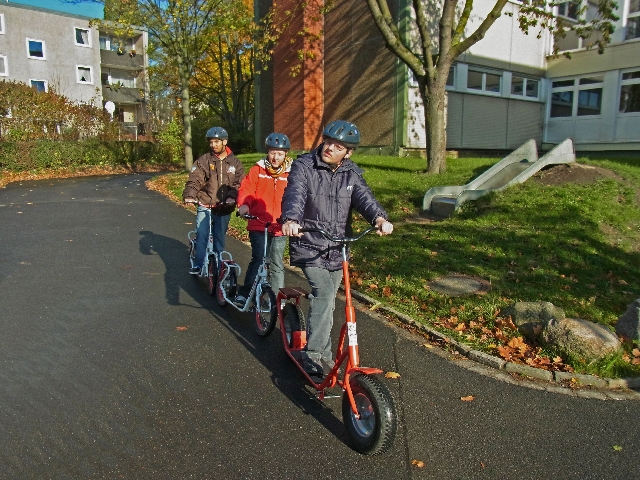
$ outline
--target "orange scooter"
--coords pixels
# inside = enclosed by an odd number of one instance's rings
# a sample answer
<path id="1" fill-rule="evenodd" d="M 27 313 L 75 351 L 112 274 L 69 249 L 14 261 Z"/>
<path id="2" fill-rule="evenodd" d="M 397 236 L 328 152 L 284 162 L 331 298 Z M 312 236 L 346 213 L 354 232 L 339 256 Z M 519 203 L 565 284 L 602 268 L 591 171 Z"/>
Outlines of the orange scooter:
<path id="1" fill-rule="evenodd" d="M 300 306 L 301 297 L 308 298 L 308 292 L 300 288 L 287 287 L 281 288 L 277 296 L 278 318 L 285 351 L 316 390 L 318 400 L 324 400 L 326 388 L 338 386 L 343 389 L 342 404 L 343 421 L 347 432 L 356 450 L 363 454 L 374 455 L 387 451 L 393 443 L 397 427 L 397 415 L 391 394 L 385 385 L 373 375 L 384 373 L 379 369 L 360 366 L 359 353 L 356 325 L 356 312 L 352 302 L 350 284 L 347 245 L 360 239 L 376 227 L 370 227 L 355 238 L 335 238 L 322 229 L 304 228 L 299 232 L 318 232 L 331 241 L 340 244 L 342 248 L 343 279 L 346 299 L 345 314 L 345 321 L 342 325 L 335 355 L 335 365 L 323 379 L 311 376 L 304 371 L 302 364 L 302 353 L 305 349 L 307 341 L 307 324 Z"/>

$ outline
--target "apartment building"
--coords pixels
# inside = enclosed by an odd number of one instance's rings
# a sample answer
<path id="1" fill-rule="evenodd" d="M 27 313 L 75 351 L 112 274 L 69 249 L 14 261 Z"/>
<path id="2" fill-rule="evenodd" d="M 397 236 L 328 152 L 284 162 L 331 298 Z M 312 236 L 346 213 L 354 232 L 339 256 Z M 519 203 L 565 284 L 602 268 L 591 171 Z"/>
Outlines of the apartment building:
<path id="1" fill-rule="evenodd" d="M 519 29 L 517 17 L 520 1 L 511 0 L 500 17 L 483 39 L 458 58 L 450 71 L 447 86 L 447 149 L 511 150 L 533 137 L 542 149 L 548 149 L 571 136 L 578 150 L 640 150 L 640 0 L 620 0 L 617 13 L 619 17 L 611 43 L 602 55 L 587 49 L 582 39 L 570 34 L 557 45 L 561 52 L 569 52 L 571 57 L 552 55 L 556 40 L 545 30 L 538 39 L 535 28 L 526 35 Z M 339 0 L 324 18 L 322 44 L 315 43 L 312 59 L 303 62 L 300 76 L 288 74 L 299 52 L 309 49 L 296 33 L 306 26 L 302 20 L 285 34 L 276 48 L 270 70 L 262 74 L 257 86 L 258 137 L 265 135 L 270 128 L 291 134 L 297 139 L 293 148 L 310 149 L 318 140 L 317 135 L 297 136 L 301 124 L 311 122 L 317 128 L 335 118 L 347 118 L 361 127 L 364 147 L 384 152 L 401 152 L 406 149 L 424 149 L 426 136 L 423 107 L 415 80 L 406 66 L 387 50 L 365 3 Z M 590 0 L 562 3 L 552 8 L 568 22 L 578 22 L 579 7 L 584 6 L 584 19 L 590 21 L 598 7 Z M 477 0 L 467 31 L 472 32 L 494 5 L 492 0 Z M 407 30 L 408 0 L 392 3 L 399 28 L 409 38 L 416 33 Z M 257 16 L 264 14 L 272 3 L 268 0 L 255 0 Z M 283 8 L 295 9 L 296 0 L 283 0 L 277 3 Z"/>
<path id="2" fill-rule="evenodd" d="M 141 133 L 147 120 L 148 83 L 146 79 L 148 35 L 144 29 L 135 29 L 135 34 L 128 38 L 119 38 L 107 30 L 89 26 L 91 18 L 35 7 L 1 2 L 0 7 L 0 80 L 18 81 L 47 92 L 50 88 L 76 102 L 88 104 L 113 110 L 114 119 L 130 127 L 132 133 Z"/>

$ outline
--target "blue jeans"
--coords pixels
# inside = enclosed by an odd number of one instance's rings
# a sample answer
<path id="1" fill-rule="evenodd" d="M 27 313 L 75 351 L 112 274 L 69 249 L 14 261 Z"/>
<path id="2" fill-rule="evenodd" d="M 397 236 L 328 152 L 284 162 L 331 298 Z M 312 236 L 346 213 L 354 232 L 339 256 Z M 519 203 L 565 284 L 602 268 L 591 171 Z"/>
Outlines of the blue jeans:
<path id="1" fill-rule="evenodd" d="M 321 359 L 332 360 L 331 341 L 331 331 L 333 323 L 336 296 L 343 276 L 342 270 L 332 271 L 317 267 L 304 267 L 303 271 L 311 287 L 311 293 L 309 297 L 310 305 L 308 316 L 308 339 L 305 356 L 318 363 Z"/>
<path id="2" fill-rule="evenodd" d="M 274 292 L 277 295 L 278 290 L 284 286 L 284 265 L 283 256 L 287 241 L 287 236 L 268 236 L 267 241 L 267 253 L 270 259 L 269 274 L 268 280 Z M 249 235 L 252 252 L 252 257 L 245 274 L 244 283 L 239 293 L 246 296 L 250 293 L 251 287 L 257 274 L 264 255 L 264 249 L 265 237 L 264 232 L 253 231 L 249 231 Z"/>
<path id="3" fill-rule="evenodd" d="M 209 224 L 211 221 L 211 230 L 213 237 L 213 250 L 218 253 L 224 250 L 226 234 L 230 220 L 230 214 L 221 216 L 215 214 L 211 220 L 211 213 L 209 208 L 198 206 L 196 216 L 196 243 L 195 266 L 200 267 L 203 265 L 209 236 Z"/>

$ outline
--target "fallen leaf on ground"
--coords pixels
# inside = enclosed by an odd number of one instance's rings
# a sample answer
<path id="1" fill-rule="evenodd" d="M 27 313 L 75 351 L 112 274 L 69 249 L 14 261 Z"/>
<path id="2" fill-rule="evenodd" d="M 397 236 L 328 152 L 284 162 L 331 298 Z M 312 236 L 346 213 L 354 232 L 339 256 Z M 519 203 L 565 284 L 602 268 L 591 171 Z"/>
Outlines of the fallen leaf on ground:
<path id="1" fill-rule="evenodd" d="M 186 326 L 179 326 L 175 328 L 177 329 L 176 330 L 180 331 L 184 331 L 188 330 L 188 327 Z"/>
<path id="2" fill-rule="evenodd" d="M 470 395 L 468 396 L 460 397 L 461 402 L 462 401 L 469 402 L 474 400 L 475 398 L 474 396 Z"/>
<path id="3" fill-rule="evenodd" d="M 400 374 L 396 372 L 387 372 L 385 375 L 386 378 L 390 378 L 394 379 L 396 378 L 400 378 Z"/>
<path id="4" fill-rule="evenodd" d="M 622 446 L 616 445 L 614 445 L 613 448 L 616 451 L 622 451 Z"/>
<path id="5" fill-rule="evenodd" d="M 419 468 L 423 468 L 425 465 L 426 464 L 422 461 L 413 459 L 411 463 L 417 467 Z"/>

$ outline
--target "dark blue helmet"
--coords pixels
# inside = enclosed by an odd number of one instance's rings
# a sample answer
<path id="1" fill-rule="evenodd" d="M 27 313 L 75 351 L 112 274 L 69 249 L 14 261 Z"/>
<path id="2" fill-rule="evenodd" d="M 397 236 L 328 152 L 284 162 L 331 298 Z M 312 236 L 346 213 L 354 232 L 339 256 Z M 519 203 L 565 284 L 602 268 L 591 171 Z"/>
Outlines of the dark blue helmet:
<path id="1" fill-rule="evenodd" d="M 349 148 L 356 148 L 360 142 L 360 135 L 359 131 L 355 125 L 349 122 L 342 120 L 335 120 L 326 126 L 323 132 L 323 136 L 342 142 Z"/>
<path id="2" fill-rule="evenodd" d="M 211 127 L 206 133 L 206 138 L 207 140 L 216 138 L 217 139 L 224 140 L 228 139 L 228 134 L 226 130 L 224 128 L 220 127 Z"/>
<path id="3" fill-rule="evenodd" d="M 290 143 L 289 139 L 286 134 L 274 132 L 267 137 L 265 141 L 265 146 L 267 149 L 271 149 L 290 150 Z"/>

